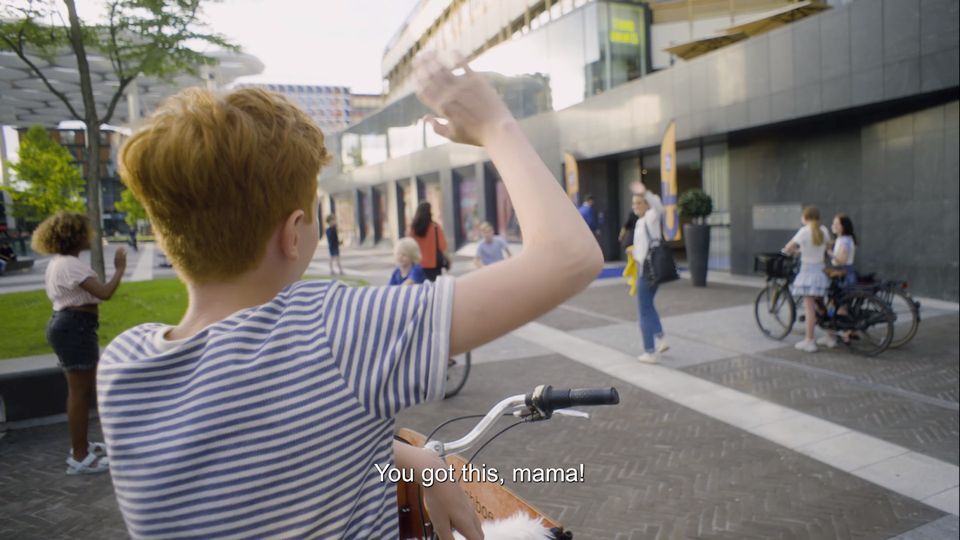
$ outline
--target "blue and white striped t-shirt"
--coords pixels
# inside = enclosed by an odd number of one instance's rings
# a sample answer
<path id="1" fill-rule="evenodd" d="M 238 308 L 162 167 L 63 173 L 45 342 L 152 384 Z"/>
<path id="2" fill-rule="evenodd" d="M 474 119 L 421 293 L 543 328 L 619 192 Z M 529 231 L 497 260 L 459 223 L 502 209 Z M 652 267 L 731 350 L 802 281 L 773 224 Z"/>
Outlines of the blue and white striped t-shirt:
<path id="1" fill-rule="evenodd" d="M 439 278 L 436 283 L 405 287 L 351 288 L 329 281 L 302 281 L 289 286 L 267 304 L 240 311 L 185 340 L 172 342 L 162 339 L 169 326 L 148 323 L 122 333 L 106 348 L 99 365 L 97 385 L 100 418 L 110 457 L 113 484 L 129 532 L 136 538 L 396 538 L 398 526 L 395 485 L 381 482 L 374 465 L 392 464 L 393 417 L 402 409 L 429 400 L 442 398 L 445 384 L 454 283 L 452 278 Z"/>

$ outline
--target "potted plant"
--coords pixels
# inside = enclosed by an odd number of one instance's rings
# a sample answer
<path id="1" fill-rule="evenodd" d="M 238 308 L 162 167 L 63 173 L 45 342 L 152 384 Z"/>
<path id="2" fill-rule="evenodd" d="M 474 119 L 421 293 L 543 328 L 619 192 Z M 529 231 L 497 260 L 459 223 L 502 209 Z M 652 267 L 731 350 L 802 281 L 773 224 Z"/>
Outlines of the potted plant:
<path id="1" fill-rule="evenodd" d="M 710 234 L 710 225 L 705 223 L 705 218 L 712 213 L 713 203 L 710 196 L 700 189 L 692 189 L 682 194 L 679 199 L 678 204 L 680 216 L 690 218 L 692 223 L 685 224 L 683 228 L 688 264 L 691 275 L 692 285 L 699 287 L 706 287 L 706 280 L 709 256 Z"/>

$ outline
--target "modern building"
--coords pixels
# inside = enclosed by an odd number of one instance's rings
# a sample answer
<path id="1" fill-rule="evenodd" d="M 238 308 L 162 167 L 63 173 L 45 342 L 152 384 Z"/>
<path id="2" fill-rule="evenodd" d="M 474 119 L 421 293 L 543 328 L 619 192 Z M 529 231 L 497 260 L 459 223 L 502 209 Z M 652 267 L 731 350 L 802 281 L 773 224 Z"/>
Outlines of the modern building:
<path id="1" fill-rule="evenodd" d="M 386 107 L 331 138 L 331 148 L 339 160 L 321 174 L 325 211 L 336 211 L 348 237 L 365 245 L 401 235 L 418 200 L 430 200 L 458 247 L 477 239 L 476 222 L 486 220 L 508 236 L 517 234 L 508 197 L 484 149 L 452 144 L 435 136 L 418 121 L 425 109 L 408 93 L 410 64 L 419 51 L 456 42 L 475 70 L 502 74 L 492 77 L 558 182 L 567 182 L 567 172 L 578 171 L 577 193 L 592 192 L 604 216 L 603 249 L 609 261 L 621 258 L 616 232 L 629 211 L 629 184 L 640 179 L 652 190 L 660 191 L 660 142 L 667 125 L 676 122 L 677 143 L 676 166 L 680 191 L 700 186 L 714 198 L 711 268 L 751 274 L 754 253 L 780 249 L 798 227 L 802 206 L 816 204 L 827 219 L 839 211 L 850 214 L 858 229 L 857 266 L 908 281 L 917 293 L 954 300 L 958 298 L 960 148 L 960 57 L 957 0 L 854 0 L 849 2 L 673 1 L 652 2 L 582 1 L 422 1 L 383 55 L 383 73 L 390 86 Z"/>
<path id="2" fill-rule="evenodd" d="M 80 162 L 85 151 L 85 129 L 58 129 L 62 122 L 75 120 L 66 106 L 26 64 L 12 52 L 0 51 L 0 181 L 7 184 L 11 179 L 3 171 L 5 162 L 13 157 L 7 155 L 8 142 L 6 138 L 11 131 L 2 128 L 8 126 L 24 130 L 35 124 L 44 125 Z M 215 51 L 208 54 L 218 61 L 215 65 L 201 66 L 196 74 L 183 73 L 166 79 L 140 76 L 128 86 L 123 97 L 126 103 L 117 107 L 111 121 L 113 125 L 136 126 L 139 120 L 150 114 L 164 99 L 185 87 L 203 85 L 213 89 L 224 86 L 241 76 L 261 73 L 264 65 L 254 56 L 238 52 Z M 113 208 L 123 188 L 115 169 L 116 153 L 121 143 L 122 131 L 115 129 L 101 130 L 101 142 L 109 145 L 101 148 L 102 209 L 104 231 L 124 230 L 123 215 Z M 80 86 L 76 57 L 72 50 L 65 48 L 54 53 L 30 55 L 31 60 L 53 87 L 70 98 L 75 108 L 80 106 Z M 88 60 L 94 87 L 94 98 L 99 112 L 106 111 L 119 84 L 110 61 L 102 56 L 90 54 Z M 11 201 L 7 193 L 0 190 L 0 231 L 13 231 L 18 227 L 10 207 Z"/>

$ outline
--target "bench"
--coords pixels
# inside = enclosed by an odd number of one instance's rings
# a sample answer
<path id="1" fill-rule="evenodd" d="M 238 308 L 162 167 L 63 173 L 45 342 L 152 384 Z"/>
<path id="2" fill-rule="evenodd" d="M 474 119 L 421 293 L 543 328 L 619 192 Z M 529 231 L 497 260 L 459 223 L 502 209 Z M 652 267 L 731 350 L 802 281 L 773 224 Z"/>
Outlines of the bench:
<path id="1" fill-rule="evenodd" d="M 14 271 L 18 271 L 27 270 L 33 268 L 34 264 L 34 259 L 19 259 L 15 261 L 8 261 L 6 264 L 5 273 Z"/>

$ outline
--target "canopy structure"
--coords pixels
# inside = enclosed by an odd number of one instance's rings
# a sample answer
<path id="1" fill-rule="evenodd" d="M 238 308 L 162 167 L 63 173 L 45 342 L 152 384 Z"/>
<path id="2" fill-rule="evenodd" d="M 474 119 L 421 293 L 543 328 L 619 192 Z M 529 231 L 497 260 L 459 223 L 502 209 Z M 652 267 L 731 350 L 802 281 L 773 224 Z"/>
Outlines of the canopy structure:
<path id="1" fill-rule="evenodd" d="M 23 61 L 12 52 L 0 51 L 0 125 L 15 125 L 19 126 L 35 124 L 54 126 L 65 120 L 75 120 L 65 105 Z M 242 76 L 260 74 L 264 67 L 260 60 L 247 53 L 221 52 L 208 53 L 219 61 L 216 65 L 201 67 L 197 76 L 184 73 L 168 81 L 142 76 L 128 86 L 126 92 L 134 106 L 118 102 L 111 124 L 120 125 L 129 123 L 131 112 L 138 117 L 148 114 L 166 98 L 184 87 L 213 84 L 220 87 Z M 76 56 L 69 49 L 49 60 L 38 56 L 28 56 L 55 88 L 68 96 L 75 110 L 82 111 L 82 102 Z M 88 55 L 98 113 L 103 114 L 119 84 L 108 58 L 92 54 Z"/>
<path id="2" fill-rule="evenodd" d="M 777 29 L 793 22 L 819 13 L 831 7 L 819 2 L 804 1 L 788 6 L 767 14 L 762 18 L 728 28 L 715 36 L 702 38 L 678 45 L 674 45 L 664 50 L 684 60 L 689 60 L 747 38 Z"/>

